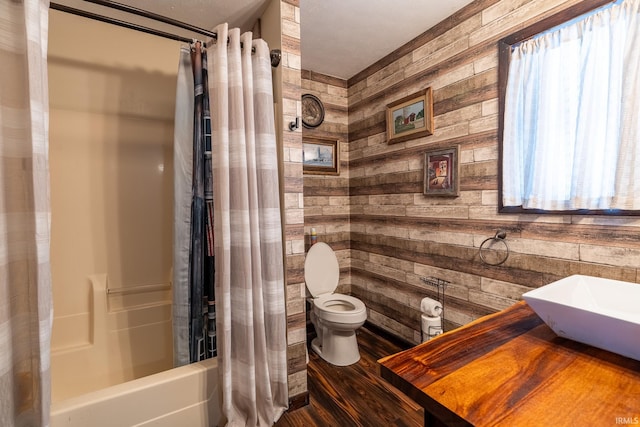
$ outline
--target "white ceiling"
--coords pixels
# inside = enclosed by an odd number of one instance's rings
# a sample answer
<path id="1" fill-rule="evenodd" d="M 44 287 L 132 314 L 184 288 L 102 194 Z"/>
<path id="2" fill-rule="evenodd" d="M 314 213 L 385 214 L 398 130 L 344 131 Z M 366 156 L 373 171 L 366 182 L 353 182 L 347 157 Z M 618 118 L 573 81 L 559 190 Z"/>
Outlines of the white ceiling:
<path id="1" fill-rule="evenodd" d="M 301 59 L 303 68 L 332 76 L 348 79 L 443 20 L 472 1 L 468 0 L 300 0 L 301 18 Z"/>
<path id="2" fill-rule="evenodd" d="M 301 59 L 303 69 L 341 78 L 348 79 L 446 18 L 474 0 L 300 0 L 301 38 Z M 270 0 L 117 0 L 118 2 L 149 11 L 203 28 L 209 29 L 224 21 L 247 30 L 263 12 Z M 59 3 L 151 27 L 192 37 L 196 35 L 121 12 L 115 11 L 80 0 L 51 0 Z"/>

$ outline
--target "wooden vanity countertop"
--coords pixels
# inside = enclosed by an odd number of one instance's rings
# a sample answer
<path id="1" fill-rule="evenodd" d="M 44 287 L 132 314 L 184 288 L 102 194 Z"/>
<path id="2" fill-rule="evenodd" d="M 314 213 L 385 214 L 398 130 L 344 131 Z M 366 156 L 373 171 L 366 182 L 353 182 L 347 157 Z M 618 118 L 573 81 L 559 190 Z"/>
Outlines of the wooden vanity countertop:
<path id="1" fill-rule="evenodd" d="M 425 423 L 433 422 L 437 425 L 468 426 L 601 426 L 640 425 L 640 362 L 597 348 L 559 337 L 546 325 L 525 302 L 521 301 L 502 311 L 482 318 L 407 350 L 379 360 L 381 376 L 425 408 Z"/>

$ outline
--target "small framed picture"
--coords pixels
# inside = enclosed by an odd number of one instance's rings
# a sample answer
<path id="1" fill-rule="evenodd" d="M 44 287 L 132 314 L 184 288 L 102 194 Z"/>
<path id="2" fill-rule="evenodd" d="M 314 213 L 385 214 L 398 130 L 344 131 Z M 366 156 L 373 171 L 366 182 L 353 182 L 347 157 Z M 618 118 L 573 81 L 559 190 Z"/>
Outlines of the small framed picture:
<path id="1" fill-rule="evenodd" d="M 386 114 L 387 140 L 388 144 L 392 144 L 433 134 L 434 127 L 433 116 L 433 101 L 432 88 L 429 87 L 423 91 L 416 93 L 387 105 Z"/>
<path id="2" fill-rule="evenodd" d="M 432 196 L 446 196 L 455 197 L 459 196 L 459 144 L 453 147 L 439 150 L 428 151 L 425 153 L 424 166 L 424 194 Z"/>
<path id="3" fill-rule="evenodd" d="M 339 175 L 339 140 L 311 137 L 303 137 L 303 174 Z"/>

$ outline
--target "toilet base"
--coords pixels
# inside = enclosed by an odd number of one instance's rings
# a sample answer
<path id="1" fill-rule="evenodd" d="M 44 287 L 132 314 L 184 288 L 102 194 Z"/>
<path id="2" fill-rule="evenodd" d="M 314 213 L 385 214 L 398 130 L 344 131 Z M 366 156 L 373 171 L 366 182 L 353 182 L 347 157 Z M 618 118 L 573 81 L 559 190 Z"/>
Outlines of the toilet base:
<path id="1" fill-rule="evenodd" d="M 347 366 L 355 363 L 360 360 L 360 353 L 359 353 L 355 330 L 347 331 L 338 331 L 334 330 L 330 332 L 324 330 L 322 336 L 322 342 L 319 337 L 312 340 L 311 347 L 322 359 L 335 366 Z"/>

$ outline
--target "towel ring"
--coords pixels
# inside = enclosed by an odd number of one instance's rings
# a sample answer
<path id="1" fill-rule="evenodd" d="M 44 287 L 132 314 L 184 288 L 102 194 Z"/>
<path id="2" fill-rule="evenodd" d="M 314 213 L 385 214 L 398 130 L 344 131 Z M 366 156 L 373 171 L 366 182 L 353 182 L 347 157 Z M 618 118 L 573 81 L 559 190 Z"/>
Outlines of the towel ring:
<path id="1" fill-rule="evenodd" d="M 479 254 L 481 259 L 485 264 L 493 266 L 497 266 L 503 264 L 508 258 L 510 253 L 510 249 L 506 241 L 506 232 L 502 230 L 498 230 L 495 235 L 484 240 L 481 244 L 479 248 Z M 497 262 L 488 262 L 485 258 L 483 254 L 483 249 L 489 249 L 495 242 L 501 242 L 505 246 L 506 250 L 506 254 L 503 259 Z M 486 248 L 487 242 L 489 244 Z"/>

